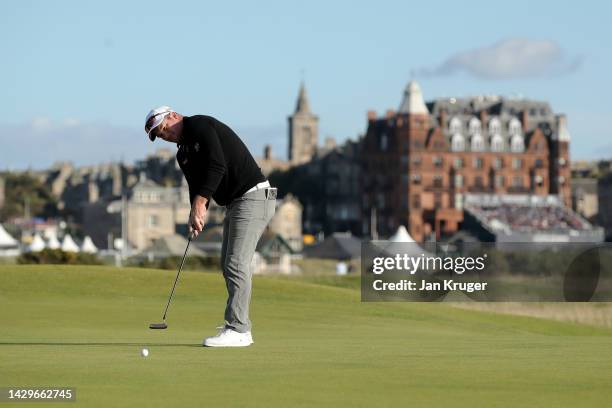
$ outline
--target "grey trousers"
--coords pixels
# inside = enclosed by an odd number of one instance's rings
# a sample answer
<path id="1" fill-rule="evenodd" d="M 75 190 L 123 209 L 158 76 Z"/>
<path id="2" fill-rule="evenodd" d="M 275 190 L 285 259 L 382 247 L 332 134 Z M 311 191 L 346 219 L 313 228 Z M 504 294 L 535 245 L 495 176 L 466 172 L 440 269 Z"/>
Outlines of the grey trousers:
<path id="1" fill-rule="evenodd" d="M 276 199 L 276 189 L 264 188 L 244 195 L 236 199 L 226 206 L 227 210 L 223 227 L 223 238 L 221 256 L 221 266 L 227 287 L 228 297 L 225 312 L 225 326 L 242 333 L 252 330 L 249 317 L 249 306 L 251 298 L 252 284 L 252 272 L 250 265 L 258 242 L 267 225 L 275 213 Z"/>

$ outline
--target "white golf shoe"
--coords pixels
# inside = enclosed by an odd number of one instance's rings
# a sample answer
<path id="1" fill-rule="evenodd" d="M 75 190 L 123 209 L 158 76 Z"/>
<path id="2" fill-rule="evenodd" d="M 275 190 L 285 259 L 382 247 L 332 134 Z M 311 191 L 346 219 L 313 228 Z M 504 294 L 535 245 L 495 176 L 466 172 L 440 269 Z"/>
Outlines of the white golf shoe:
<path id="1" fill-rule="evenodd" d="M 225 327 L 221 327 L 219 333 L 215 336 L 206 338 L 203 343 L 203 346 L 210 347 L 245 347 L 250 345 L 254 343 L 250 331 L 245 333 L 240 333 L 232 329 Z"/>

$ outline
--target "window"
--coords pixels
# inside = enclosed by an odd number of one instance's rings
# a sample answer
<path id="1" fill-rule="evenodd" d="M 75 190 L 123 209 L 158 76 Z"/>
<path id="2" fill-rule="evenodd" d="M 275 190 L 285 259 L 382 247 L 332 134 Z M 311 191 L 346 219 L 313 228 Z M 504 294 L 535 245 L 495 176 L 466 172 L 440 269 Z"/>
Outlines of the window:
<path id="1" fill-rule="evenodd" d="M 539 175 L 535 175 L 534 178 L 534 184 L 538 186 L 542 186 L 543 182 L 543 177 Z"/>
<path id="2" fill-rule="evenodd" d="M 463 176 L 459 174 L 458 174 L 454 176 L 454 183 L 455 187 L 459 187 L 457 188 L 463 187 Z"/>
<path id="3" fill-rule="evenodd" d="M 462 158 L 458 158 L 460 157 L 456 158 L 455 157 L 454 163 L 454 167 L 457 169 L 463 168 L 464 163 Z"/>
<path id="4" fill-rule="evenodd" d="M 472 136 L 471 145 L 471 150 L 474 151 L 484 151 L 484 139 L 481 134 L 477 133 Z"/>
<path id="5" fill-rule="evenodd" d="M 505 180 L 504 176 L 498 175 L 496 175 L 495 178 L 495 187 L 500 188 L 504 187 L 505 181 Z"/>
<path id="6" fill-rule="evenodd" d="M 504 145 L 502 136 L 499 134 L 494 134 L 491 138 L 490 145 L 491 143 L 491 151 L 498 152 L 502 152 L 504 149 Z"/>
<path id="7" fill-rule="evenodd" d="M 432 158 L 432 162 L 435 167 L 438 167 L 436 168 L 442 167 L 443 161 L 443 159 L 439 156 L 435 156 Z"/>
<path id="8" fill-rule="evenodd" d="M 412 158 L 412 166 L 415 167 L 420 167 L 422 161 L 420 156 L 416 156 Z"/>
<path id="9" fill-rule="evenodd" d="M 476 176 L 475 179 L 475 186 L 478 187 L 483 187 L 483 178 L 480 176 Z"/>
<path id="10" fill-rule="evenodd" d="M 412 208 L 418 209 L 419 207 L 420 209 L 420 195 L 418 194 L 413 194 L 412 199 Z"/>
<path id="11" fill-rule="evenodd" d="M 149 215 L 148 220 L 148 227 L 155 227 L 159 225 L 159 217 L 156 215 Z"/>
<path id="12" fill-rule="evenodd" d="M 513 177 L 513 187 L 522 187 L 523 185 L 523 181 L 522 177 L 518 176 L 514 176 L 516 177 Z"/>
<path id="13" fill-rule="evenodd" d="M 483 159 L 478 157 L 473 159 L 473 167 L 477 169 L 481 169 L 483 166 Z"/>
<path id="14" fill-rule="evenodd" d="M 451 134 L 460 133 L 462 129 L 462 124 L 460 119 L 456 117 L 453 117 L 450 122 L 449 125 L 449 131 Z"/>
<path id="15" fill-rule="evenodd" d="M 492 134 L 497 134 L 501 133 L 501 123 L 499 119 L 495 117 L 490 119 L 489 124 L 489 133 Z"/>
<path id="16" fill-rule="evenodd" d="M 451 141 L 453 151 L 464 151 L 465 149 L 465 140 L 463 136 L 459 133 L 455 133 L 452 137 L 452 143 Z"/>
<path id="17" fill-rule="evenodd" d="M 440 192 L 436 192 L 434 195 L 434 207 L 437 208 L 441 208 L 442 206 L 442 195 Z"/>
<path id="18" fill-rule="evenodd" d="M 388 138 L 386 134 L 384 132 L 380 137 L 380 150 L 382 151 L 386 151 L 388 147 Z"/>
<path id="19" fill-rule="evenodd" d="M 493 166 L 495 169 L 499 169 L 503 168 L 503 159 L 499 157 L 498 157 L 494 159 Z"/>
<path id="20" fill-rule="evenodd" d="M 411 178 L 412 178 L 412 183 L 417 185 L 421 184 L 421 175 L 419 174 L 413 174 Z"/>
<path id="21" fill-rule="evenodd" d="M 513 136 L 517 135 L 521 135 L 522 129 L 521 122 L 516 118 L 512 118 L 509 122 L 508 126 L 509 134 Z"/>
<path id="22" fill-rule="evenodd" d="M 512 136 L 511 143 L 511 151 L 516 153 L 523 152 L 524 148 L 524 141 L 523 137 L 519 134 L 517 135 Z"/>
<path id="23" fill-rule="evenodd" d="M 473 135 L 474 134 L 481 133 L 481 123 L 479 119 L 475 117 L 474 117 L 470 119 L 468 127 L 469 129 L 469 133 Z"/>
<path id="24" fill-rule="evenodd" d="M 442 187 L 443 181 L 443 180 L 442 176 L 438 175 L 435 175 L 433 179 L 433 186 L 438 188 Z"/>
<path id="25" fill-rule="evenodd" d="M 512 168 L 515 169 L 521 169 L 522 167 L 522 159 L 516 158 L 515 157 L 512 161 Z"/>
<path id="26" fill-rule="evenodd" d="M 401 171 L 403 172 L 407 172 L 409 167 L 409 156 L 406 154 L 404 154 L 400 156 L 400 163 Z"/>
<path id="27" fill-rule="evenodd" d="M 539 159 L 536 159 L 535 163 L 535 167 L 538 168 L 542 168 L 543 166 L 543 160 Z"/>

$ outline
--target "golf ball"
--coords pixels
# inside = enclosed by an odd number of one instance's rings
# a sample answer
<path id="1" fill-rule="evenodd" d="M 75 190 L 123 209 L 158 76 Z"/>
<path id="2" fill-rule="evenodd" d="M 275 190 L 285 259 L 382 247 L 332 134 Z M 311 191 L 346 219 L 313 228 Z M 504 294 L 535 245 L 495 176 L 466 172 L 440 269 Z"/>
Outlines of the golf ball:
<path id="1" fill-rule="evenodd" d="M 147 357 L 149 354 L 149 350 L 147 348 L 143 348 L 141 351 L 141 356 L 143 357 Z"/>

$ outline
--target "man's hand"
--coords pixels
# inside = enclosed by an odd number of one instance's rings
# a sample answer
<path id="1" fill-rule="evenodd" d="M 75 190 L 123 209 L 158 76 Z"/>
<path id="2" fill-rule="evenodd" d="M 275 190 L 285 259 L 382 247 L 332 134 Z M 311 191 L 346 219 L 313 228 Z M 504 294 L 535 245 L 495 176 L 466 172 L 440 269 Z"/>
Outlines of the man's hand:
<path id="1" fill-rule="evenodd" d="M 205 222 L 206 210 L 207 212 L 206 206 L 208 199 L 202 196 L 196 195 L 193 201 L 188 224 L 189 226 L 189 232 L 192 237 L 196 238 L 203 229 Z"/>

